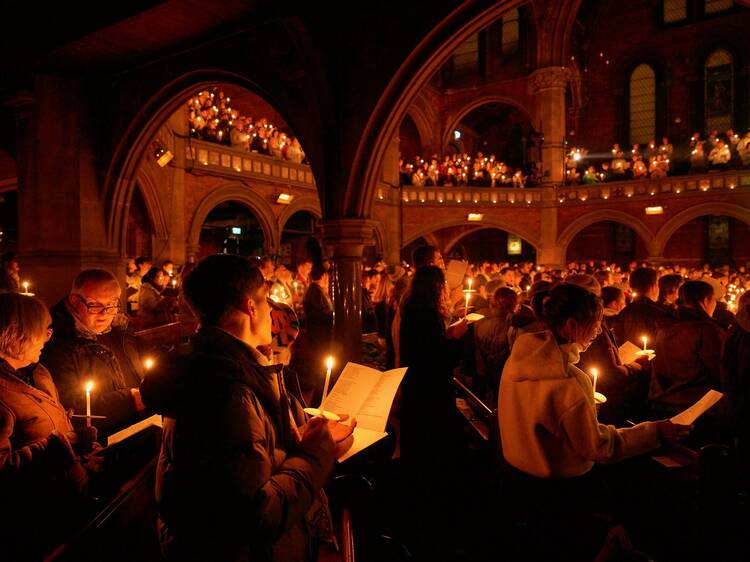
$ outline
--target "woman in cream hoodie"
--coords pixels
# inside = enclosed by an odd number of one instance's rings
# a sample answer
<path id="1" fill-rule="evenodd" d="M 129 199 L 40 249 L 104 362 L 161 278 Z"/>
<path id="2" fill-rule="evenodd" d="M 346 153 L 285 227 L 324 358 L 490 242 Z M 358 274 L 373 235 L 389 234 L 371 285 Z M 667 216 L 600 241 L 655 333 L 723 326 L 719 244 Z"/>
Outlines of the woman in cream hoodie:
<path id="1" fill-rule="evenodd" d="M 553 289 L 544 307 L 546 331 L 522 335 L 517 339 L 502 374 L 499 392 L 498 412 L 503 454 L 507 463 L 526 474 L 543 479 L 565 479 L 584 475 L 598 462 L 613 462 L 656 449 L 663 439 L 678 439 L 687 435 L 689 427 L 674 425 L 668 420 L 642 423 L 630 428 L 621 429 L 598 423 L 591 376 L 576 367 L 580 352 L 586 349 L 600 332 L 602 306 L 598 297 L 583 288 L 568 284 L 562 284 Z"/>

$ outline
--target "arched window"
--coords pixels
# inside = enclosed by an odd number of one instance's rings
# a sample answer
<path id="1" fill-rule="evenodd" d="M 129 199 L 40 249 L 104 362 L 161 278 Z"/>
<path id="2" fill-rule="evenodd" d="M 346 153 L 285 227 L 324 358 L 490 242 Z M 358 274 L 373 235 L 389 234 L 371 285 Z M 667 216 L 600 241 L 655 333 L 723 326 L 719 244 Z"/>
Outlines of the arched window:
<path id="1" fill-rule="evenodd" d="M 511 10 L 502 17 L 502 54 L 507 56 L 514 54 L 518 51 L 520 35 L 519 18 L 519 13 L 518 9 Z"/>
<path id="2" fill-rule="evenodd" d="M 656 120 L 656 86 L 655 73 L 649 65 L 641 64 L 635 68 L 630 77 L 629 90 L 630 144 L 646 143 L 655 138 Z"/>
<path id="3" fill-rule="evenodd" d="M 726 50 L 720 49 L 711 54 L 706 60 L 704 68 L 704 104 L 705 128 L 708 133 L 714 129 L 722 132 L 733 126 L 733 93 L 734 89 L 733 78 L 733 58 Z"/>
<path id="4" fill-rule="evenodd" d="M 453 72 L 455 77 L 468 75 L 478 72 L 479 64 L 479 34 L 474 34 L 457 48 L 453 55 Z"/>
<path id="5" fill-rule="evenodd" d="M 663 23 L 674 23 L 687 19 L 687 0 L 663 0 L 662 6 L 663 12 Z"/>
<path id="6" fill-rule="evenodd" d="M 705 0 L 704 7 L 704 14 L 712 14 L 731 9 L 734 4 L 734 0 Z"/>

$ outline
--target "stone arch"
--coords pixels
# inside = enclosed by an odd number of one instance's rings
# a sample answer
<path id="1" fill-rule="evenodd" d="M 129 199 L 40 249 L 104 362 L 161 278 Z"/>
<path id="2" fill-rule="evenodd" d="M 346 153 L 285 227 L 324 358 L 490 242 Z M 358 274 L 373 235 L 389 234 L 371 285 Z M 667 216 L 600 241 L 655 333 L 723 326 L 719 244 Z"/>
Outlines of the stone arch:
<path id="1" fill-rule="evenodd" d="M 169 229 L 167 219 L 161 204 L 156 183 L 150 175 L 142 171 L 137 177 L 135 183 L 140 190 L 142 196 L 145 202 L 149 220 L 152 227 L 152 235 L 157 238 L 167 238 L 169 235 Z M 125 238 L 127 227 L 127 220 L 124 220 L 122 225 L 125 230 L 121 234 L 121 244 L 120 251 L 124 251 Z M 132 198 L 135 190 L 133 188 L 128 195 L 125 212 L 126 218 L 128 214 Z"/>
<path id="2" fill-rule="evenodd" d="M 191 219 L 187 239 L 188 254 L 195 253 L 198 247 L 201 229 L 209 214 L 217 205 L 229 201 L 237 202 L 245 206 L 254 214 L 262 228 L 264 239 L 264 251 L 269 254 L 273 253 L 279 247 L 280 237 L 280 232 L 277 225 L 277 221 L 270 204 L 246 185 L 239 183 L 230 183 L 212 191 L 200 201 Z"/>
<path id="3" fill-rule="evenodd" d="M 531 245 L 539 252 L 541 244 L 539 236 L 515 224 L 500 218 L 492 217 L 485 215 L 481 225 L 476 225 L 477 229 L 472 229 L 458 236 L 447 245 L 446 249 L 451 247 L 461 238 L 477 230 L 492 228 L 497 228 L 518 236 Z M 421 237 L 426 239 L 434 232 L 449 227 L 465 225 L 474 226 L 475 223 L 470 222 L 464 218 L 460 219 L 449 220 L 441 223 L 429 225 L 409 234 L 409 236 L 404 238 L 403 248 L 415 240 Z"/>
<path id="4" fill-rule="evenodd" d="M 127 211 L 141 160 L 150 148 L 150 143 L 164 123 L 178 110 L 188 97 L 190 92 L 207 88 L 218 83 L 229 83 L 251 91 L 266 100 L 272 100 L 271 96 L 257 84 L 236 73 L 214 69 L 202 69 L 188 72 L 172 80 L 153 93 L 136 114 L 115 146 L 102 191 L 105 207 L 107 235 L 110 245 L 115 248 L 122 248 L 127 221 Z M 188 238 L 188 244 L 192 244 L 192 238 Z"/>
<path id="5" fill-rule="evenodd" d="M 611 209 L 601 209 L 584 214 L 569 224 L 557 238 L 556 246 L 560 249 L 561 255 L 565 256 L 570 243 L 576 235 L 586 227 L 598 222 L 607 221 L 617 222 L 625 225 L 633 229 L 644 242 L 648 250 L 650 256 L 661 255 L 655 252 L 656 246 L 654 236 L 650 229 L 640 220 L 633 216 L 624 212 Z"/>
<path id="6" fill-rule="evenodd" d="M 308 212 L 318 219 L 322 219 L 322 214 L 320 204 L 318 198 L 307 195 L 296 197 L 295 198 L 292 203 L 283 210 L 277 219 L 279 235 L 283 231 L 288 220 L 296 213 L 302 211 Z"/>
<path id="7" fill-rule="evenodd" d="M 694 219 L 707 215 L 719 215 L 732 217 L 750 225 L 750 209 L 736 204 L 716 202 L 714 203 L 704 203 L 689 208 L 679 213 L 666 222 L 657 233 L 654 241 L 655 255 L 662 256 L 666 246 L 670 239 L 679 228 Z"/>
<path id="8" fill-rule="evenodd" d="M 455 117 L 450 120 L 447 127 L 443 133 L 441 143 L 441 148 L 444 149 L 452 140 L 452 133 L 460 124 L 463 119 L 473 111 L 482 106 L 494 103 L 500 103 L 512 106 L 522 112 L 528 119 L 530 123 L 534 123 L 531 117 L 531 112 L 521 103 L 515 99 L 504 96 L 492 95 L 488 95 L 471 101 L 458 110 Z"/>

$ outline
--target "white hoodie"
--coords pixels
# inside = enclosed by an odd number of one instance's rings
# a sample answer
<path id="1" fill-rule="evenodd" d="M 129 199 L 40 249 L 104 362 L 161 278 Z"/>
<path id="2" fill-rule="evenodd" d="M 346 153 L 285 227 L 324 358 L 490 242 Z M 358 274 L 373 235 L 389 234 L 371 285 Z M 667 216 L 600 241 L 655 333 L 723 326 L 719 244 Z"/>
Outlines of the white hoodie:
<path id="1" fill-rule="evenodd" d="M 660 443 L 656 422 L 645 422 L 631 428 L 621 429 L 598 423 L 590 376 L 575 366 L 580 352 L 578 343 L 559 345 L 550 331 L 521 335 L 516 342 L 501 376 L 498 406 L 500 431 L 504 458 L 515 468 L 537 477 L 558 479 L 579 476 L 589 471 L 595 462 L 613 462 L 657 448 Z"/>

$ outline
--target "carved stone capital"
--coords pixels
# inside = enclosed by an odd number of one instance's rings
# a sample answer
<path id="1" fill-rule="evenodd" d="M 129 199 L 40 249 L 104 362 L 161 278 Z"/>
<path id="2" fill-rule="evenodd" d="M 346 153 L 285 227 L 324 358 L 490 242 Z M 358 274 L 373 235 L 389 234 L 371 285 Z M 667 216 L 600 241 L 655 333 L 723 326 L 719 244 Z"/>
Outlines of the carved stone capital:
<path id="1" fill-rule="evenodd" d="M 564 89 L 567 85 L 571 78 L 571 74 L 569 69 L 565 67 L 559 67 L 555 66 L 538 69 L 529 76 L 528 83 L 529 93 L 533 95 L 545 90 L 552 89 Z"/>
<path id="2" fill-rule="evenodd" d="M 361 257 L 365 246 L 375 245 L 375 234 L 376 222 L 368 219 L 350 218 L 330 219 L 321 221 L 323 244 L 331 246 L 334 257 Z"/>

